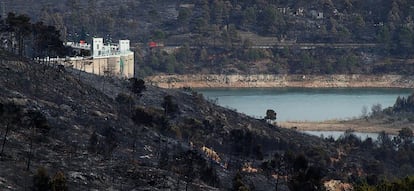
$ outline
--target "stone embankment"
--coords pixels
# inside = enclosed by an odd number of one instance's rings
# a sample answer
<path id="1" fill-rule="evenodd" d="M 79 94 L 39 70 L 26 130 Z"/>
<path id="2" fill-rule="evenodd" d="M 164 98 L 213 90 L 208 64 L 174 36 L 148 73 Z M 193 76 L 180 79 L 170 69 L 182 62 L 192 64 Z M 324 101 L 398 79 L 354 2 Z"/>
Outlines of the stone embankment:
<path id="1" fill-rule="evenodd" d="M 322 88 L 340 88 L 344 87 L 365 88 L 414 88 L 414 76 L 394 75 L 361 75 L 357 74 L 349 75 L 270 75 L 266 74 L 244 75 L 236 75 L 197 74 L 193 75 L 161 75 L 146 77 L 146 83 L 165 88 L 180 88 L 184 87 L 199 88 L 251 88 L 255 87 L 259 88 L 288 87 Z"/>

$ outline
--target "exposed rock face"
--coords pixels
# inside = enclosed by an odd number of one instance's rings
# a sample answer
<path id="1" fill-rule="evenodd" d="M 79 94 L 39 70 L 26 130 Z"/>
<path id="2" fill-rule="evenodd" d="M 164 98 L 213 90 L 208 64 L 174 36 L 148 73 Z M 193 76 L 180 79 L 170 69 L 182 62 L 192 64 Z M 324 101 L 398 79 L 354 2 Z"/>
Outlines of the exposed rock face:
<path id="1" fill-rule="evenodd" d="M 324 185 L 326 189 L 326 191 L 352 191 L 354 190 L 353 186 L 348 183 L 344 183 L 338 180 L 329 180 L 324 183 Z"/>
<path id="2" fill-rule="evenodd" d="M 359 87 L 398 88 L 414 88 L 414 76 L 392 75 L 381 75 L 383 76 L 351 74 L 353 75 L 270 75 L 266 74 L 244 75 L 219 75 L 213 74 L 209 75 L 202 74 L 198 75 L 159 75 L 146 78 L 146 82 L 164 88 L 174 88 L 191 87 L 195 88 L 218 87 L 228 88 L 263 87 L 305 87 L 314 88 Z"/>

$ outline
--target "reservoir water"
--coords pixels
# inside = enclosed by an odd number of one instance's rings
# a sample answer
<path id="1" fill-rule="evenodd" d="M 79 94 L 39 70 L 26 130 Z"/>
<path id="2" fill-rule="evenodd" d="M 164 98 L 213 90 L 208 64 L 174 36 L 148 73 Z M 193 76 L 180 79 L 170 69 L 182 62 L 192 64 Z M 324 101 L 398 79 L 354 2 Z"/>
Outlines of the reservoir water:
<path id="1" fill-rule="evenodd" d="M 385 108 L 393 105 L 398 96 L 404 96 L 406 97 L 412 93 L 413 89 L 377 88 L 326 88 L 322 89 L 316 88 L 210 88 L 208 89 L 195 89 L 209 99 L 216 100 L 219 105 L 237 110 L 239 112 L 258 118 L 264 118 L 267 109 L 274 109 L 277 113 L 277 121 L 321 121 L 335 119 L 348 119 L 361 116 L 364 106 L 370 113 L 372 105 L 376 104 L 380 104 Z"/>

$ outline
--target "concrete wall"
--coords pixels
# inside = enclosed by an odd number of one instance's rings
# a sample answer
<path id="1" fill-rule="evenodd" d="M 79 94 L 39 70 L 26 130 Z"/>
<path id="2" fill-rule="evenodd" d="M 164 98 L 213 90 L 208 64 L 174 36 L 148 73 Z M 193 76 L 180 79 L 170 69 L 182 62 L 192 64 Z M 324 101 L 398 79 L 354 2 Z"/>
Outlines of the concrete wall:
<path id="1" fill-rule="evenodd" d="M 133 52 L 131 52 L 126 54 L 103 57 L 95 57 L 89 60 L 85 59 L 76 59 L 68 61 L 65 65 L 72 65 L 76 69 L 90 73 L 97 74 L 95 75 L 116 76 L 121 77 L 130 78 L 134 77 L 134 56 Z"/>

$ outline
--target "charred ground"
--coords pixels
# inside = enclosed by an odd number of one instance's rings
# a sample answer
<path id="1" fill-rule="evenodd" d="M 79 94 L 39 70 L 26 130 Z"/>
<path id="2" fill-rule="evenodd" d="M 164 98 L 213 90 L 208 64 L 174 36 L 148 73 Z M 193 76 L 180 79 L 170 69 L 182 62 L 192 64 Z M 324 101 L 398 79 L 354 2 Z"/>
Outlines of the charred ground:
<path id="1" fill-rule="evenodd" d="M 119 190 L 185 190 L 238 190 L 244 188 L 254 190 L 269 190 L 277 185 L 282 190 L 302 188 L 319 189 L 325 180 L 340 179 L 345 182 L 363 180 L 367 176 L 375 174 L 380 178 L 394 176 L 401 177 L 414 171 L 406 167 L 404 172 L 400 172 L 401 164 L 390 158 L 383 159 L 377 155 L 370 155 L 375 149 L 382 148 L 372 143 L 370 147 L 349 137 L 342 142 L 327 141 L 291 130 L 280 128 L 269 124 L 264 120 L 255 119 L 228 109 L 216 105 L 199 94 L 190 90 L 183 91 L 162 89 L 142 84 L 140 80 L 123 80 L 107 77 L 100 77 L 67 68 L 35 63 L 28 60 L 21 60 L 5 52 L 1 52 L 0 73 L 0 120 L 2 150 L 0 164 L 0 189 L 5 190 L 21 190 L 29 188 L 35 189 L 43 185 L 49 188 L 66 185 L 69 190 L 95 189 L 100 190 L 114 189 Z M 405 165 L 412 165 L 408 157 Z M 392 148 L 387 154 L 392 155 Z"/>

